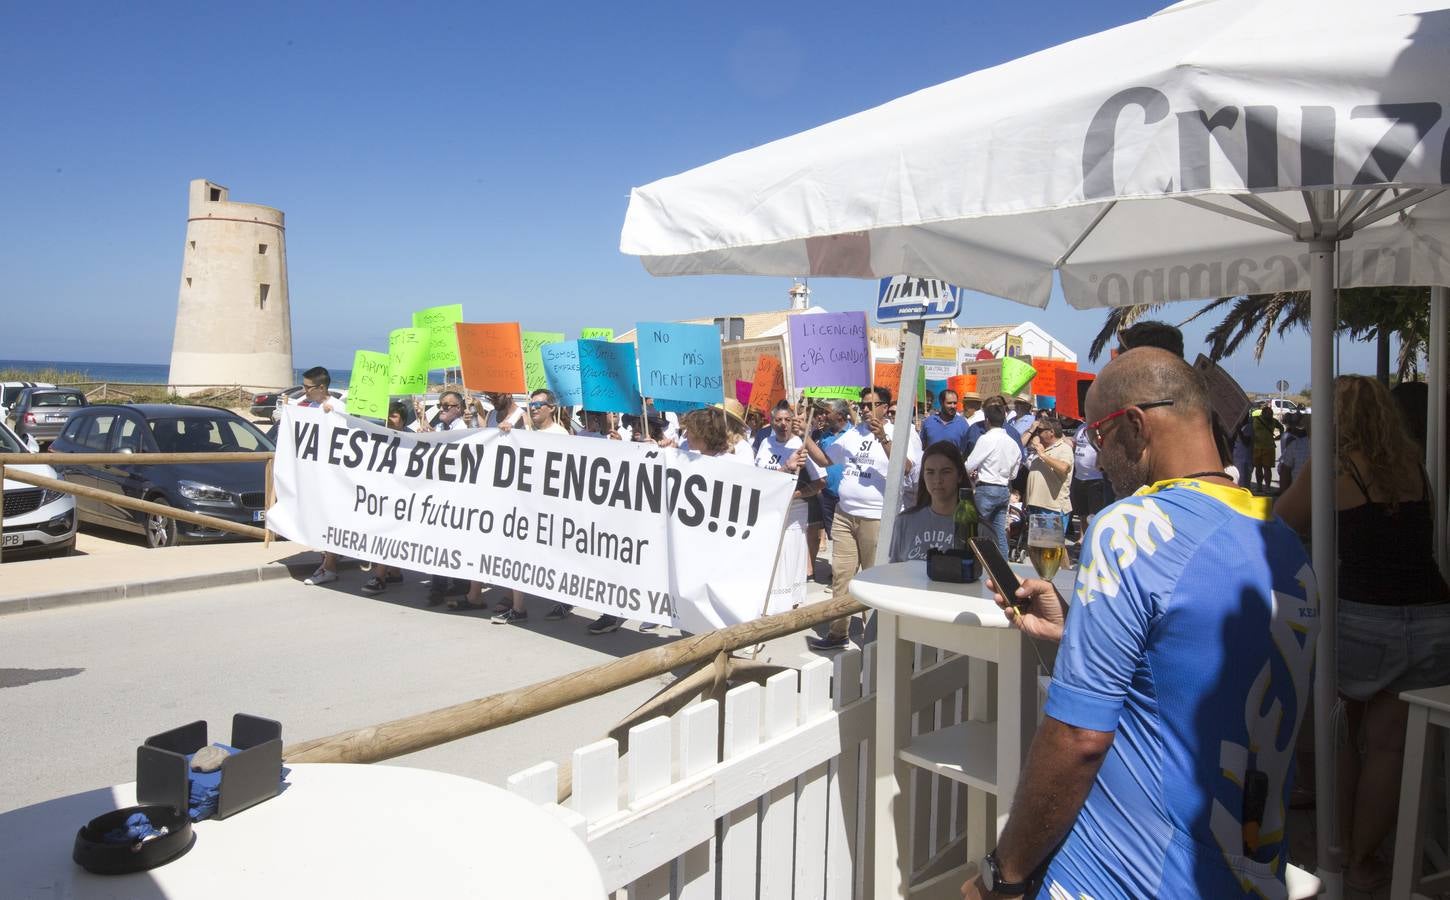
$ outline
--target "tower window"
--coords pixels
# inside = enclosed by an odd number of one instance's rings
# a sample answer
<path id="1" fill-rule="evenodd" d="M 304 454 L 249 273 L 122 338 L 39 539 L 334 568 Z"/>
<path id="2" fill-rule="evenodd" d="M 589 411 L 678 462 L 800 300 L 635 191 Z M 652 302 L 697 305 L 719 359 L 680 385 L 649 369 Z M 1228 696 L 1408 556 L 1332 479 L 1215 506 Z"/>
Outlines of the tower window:
<path id="1" fill-rule="evenodd" d="M 264 255 L 267 253 L 268 245 L 264 243 L 260 243 L 258 246 L 258 255 Z"/>
<path id="2" fill-rule="evenodd" d="M 221 199 L 221 192 L 219 188 L 211 188 L 209 194 L 211 202 L 219 202 Z"/>
<path id="3" fill-rule="evenodd" d="M 196 248 L 196 243 L 194 240 L 190 241 L 189 240 L 190 249 L 195 250 Z"/>
<path id="4" fill-rule="evenodd" d="M 259 286 L 259 309 L 265 309 L 270 289 L 270 285 L 262 282 Z"/>
<path id="5" fill-rule="evenodd" d="M 184 279 L 188 288 L 192 285 L 192 277 L 188 276 Z"/>

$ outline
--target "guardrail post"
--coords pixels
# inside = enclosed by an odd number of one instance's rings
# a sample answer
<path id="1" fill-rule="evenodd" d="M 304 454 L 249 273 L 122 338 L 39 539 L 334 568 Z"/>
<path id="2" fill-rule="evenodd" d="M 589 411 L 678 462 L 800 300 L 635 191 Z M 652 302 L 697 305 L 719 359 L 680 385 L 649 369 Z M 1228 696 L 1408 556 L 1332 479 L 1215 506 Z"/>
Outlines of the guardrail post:
<path id="1" fill-rule="evenodd" d="M 273 471 L 274 458 L 268 458 L 265 467 L 264 508 L 264 547 L 270 547 L 273 533 L 270 527 L 270 509 L 274 502 Z"/>

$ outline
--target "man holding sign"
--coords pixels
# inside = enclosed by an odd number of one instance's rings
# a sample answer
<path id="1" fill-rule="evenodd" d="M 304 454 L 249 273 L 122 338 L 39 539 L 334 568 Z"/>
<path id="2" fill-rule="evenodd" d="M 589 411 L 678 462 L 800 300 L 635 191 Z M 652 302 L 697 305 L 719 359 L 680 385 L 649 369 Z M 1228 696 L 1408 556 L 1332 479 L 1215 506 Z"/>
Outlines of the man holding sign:
<path id="1" fill-rule="evenodd" d="M 330 372 L 324 367 L 316 366 L 303 373 L 303 398 L 296 403 L 300 407 L 319 407 L 325 412 L 346 413 L 345 403 L 341 399 L 330 397 Z M 307 585 L 320 585 L 329 583 L 337 580 L 337 565 L 339 558 L 338 554 L 324 551 L 320 565 L 303 583 Z M 285 393 L 278 396 L 278 403 L 284 405 L 289 401 Z"/>
<path id="2" fill-rule="evenodd" d="M 755 465 L 760 468 L 797 476 L 797 483 L 787 515 L 787 524 L 776 563 L 776 574 L 766 612 L 771 614 L 797 607 L 805 601 L 809 564 L 806 558 L 806 531 L 809 519 L 808 498 L 818 496 L 825 483 L 824 474 L 806 454 L 802 437 L 794 432 L 804 432 L 804 423 L 796 427 L 797 416 L 789 401 L 781 400 L 773 411 L 771 427 L 756 447 Z"/>
<path id="3" fill-rule="evenodd" d="M 878 387 L 862 389 L 862 421 L 823 450 L 808 434 L 803 442 L 809 456 L 818 466 L 843 465 L 838 493 L 839 498 L 831 531 L 832 551 L 832 591 L 833 601 L 847 597 L 849 582 L 859 570 L 870 567 L 874 561 L 885 499 L 886 482 L 891 450 L 891 437 L 886 425 L 886 414 L 892 399 L 889 389 Z M 809 648 L 820 651 L 843 649 L 848 645 L 850 620 L 843 617 L 832 622 L 825 638 L 807 638 Z M 911 429 L 904 476 L 909 480 L 922 455 L 920 439 L 916 431 Z"/>

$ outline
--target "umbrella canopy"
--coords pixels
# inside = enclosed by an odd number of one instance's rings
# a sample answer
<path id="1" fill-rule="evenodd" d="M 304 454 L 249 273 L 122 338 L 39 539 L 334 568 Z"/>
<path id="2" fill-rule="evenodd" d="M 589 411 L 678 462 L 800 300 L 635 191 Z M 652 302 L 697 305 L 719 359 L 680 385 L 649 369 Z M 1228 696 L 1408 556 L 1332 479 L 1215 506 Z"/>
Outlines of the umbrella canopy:
<path id="1" fill-rule="evenodd" d="M 985 70 L 632 191 L 620 245 L 655 275 L 744 274 L 880 277 L 902 274 L 930 276 L 1041 308 L 1049 299 L 1054 271 L 1069 304 L 1087 308 L 1292 290 L 1311 292 L 1314 460 L 1334 459 L 1333 346 L 1335 287 L 1450 284 L 1450 110 L 1450 9 L 1403 0 L 1187 0 L 1146 19 Z M 1333 465 L 1312 470 L 1314 568 L 1323 620 L 1316 660 L 1317 782 L 1321 799 L 1334 791 L 1334 757 L 1328 717 L 1335 700 L 1336 531 Z M 1431 352 L 1431 460 L 1441 456 L 1446 349 L 1438 339 Z M 1318 861 L 1332 897 L 1340 890 L 1328 803 L 1320 801 Z M 906 873 L 878 846 L 878 889 L 893 894 Z M 1443 336 L 1445 290 L 1433 290 L 1432 316 Z M 1442 532 L 1446 472 L 1439 466 L 1434 485 Z M 886 497 L 888 518 L 894 510 L 898 463 L 894 459 Z M 916 346 L 908 336 L 906 364 L 914 368 Z M 904 416 L 893 449 L 903 446 Z"/>
<path id="2" fill-rule="evenodd" d="M 1303 226 L 1312 226 L 1301 189 L 1344 190 L 1334 214 L 1340 225 L 1339 286 L 1445 284 L 1450 197 L 1440 195 L 1450 163 L 1446 150 L 1450 103 L 1450 11 L 1406 0 L 1190 0 L 1139 21 L 926 89 L 878 107 L 633 190 L 620 245 L 655 274 L 753 274 L 882 277 L 899 274 L 927 275 L 1038 307 L 1046 306 L 1055 269 L 1068 302 L 1082 308 L 1309 288 Z"/>

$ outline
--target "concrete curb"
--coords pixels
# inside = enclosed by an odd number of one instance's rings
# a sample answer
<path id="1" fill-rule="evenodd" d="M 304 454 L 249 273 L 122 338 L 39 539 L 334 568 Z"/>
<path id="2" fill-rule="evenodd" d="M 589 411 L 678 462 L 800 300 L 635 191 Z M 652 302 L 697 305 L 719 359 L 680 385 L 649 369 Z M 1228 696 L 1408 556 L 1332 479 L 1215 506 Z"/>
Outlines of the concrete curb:
<path id="1" fill-rule="evenodd" d="M 259 583 L 289 577 L 305 577 L 315 564 L 287 565 L 281 562 L 273 562 L 268 564 L 218 572 L 210 572 L 57 591 L 17 598 L 0 598 L 0 616 L 40 610 L 126 599 L 153 597 L 177 592 L 250 583 Z"/>

